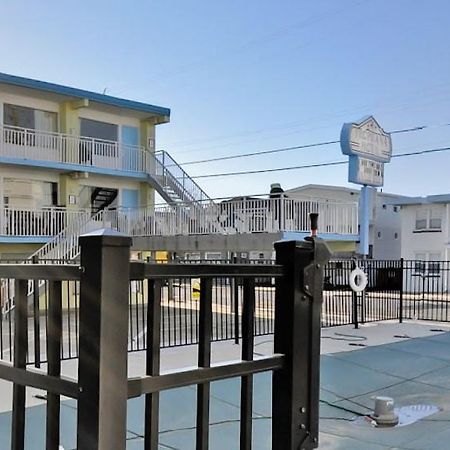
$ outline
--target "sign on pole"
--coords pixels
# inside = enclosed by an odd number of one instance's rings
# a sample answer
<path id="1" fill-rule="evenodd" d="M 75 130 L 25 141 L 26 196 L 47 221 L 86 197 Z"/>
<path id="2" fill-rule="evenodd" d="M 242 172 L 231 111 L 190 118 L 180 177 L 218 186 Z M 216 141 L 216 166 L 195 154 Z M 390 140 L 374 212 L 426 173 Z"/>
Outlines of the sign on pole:
<path id="1" fill-rule="evenodd" d="M 340 139 L 341 149 L 344 154 L 349 156 L 349 167 L 348 178 L 349 182 L 359 184 L 363 186 L 361 190 L 360 225 L 360 253 L 366 256 L 369 252 L 369 228 L 370 198 L 368 186 L 379 187 L 383 186 L 384 182 L 384 164 L 390 161 L 392 154 L 392 143 L 390 134 L 384 131 L 373 116 L 368 116 L 357 122 L 349 123 L 345 123 L 342 128 Z"/>

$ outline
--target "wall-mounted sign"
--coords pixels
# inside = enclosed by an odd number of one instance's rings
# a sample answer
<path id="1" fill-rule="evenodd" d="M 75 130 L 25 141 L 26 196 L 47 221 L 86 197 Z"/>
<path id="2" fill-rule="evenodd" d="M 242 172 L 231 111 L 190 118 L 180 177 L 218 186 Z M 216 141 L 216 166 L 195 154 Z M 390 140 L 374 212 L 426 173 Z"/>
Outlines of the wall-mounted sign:
<path id="1" fill-rule="evenodd" d="M 390 134 L 384 131 L 372 116 L 368 116 L 357 122 L 344 124 L 341 131 L 340 143 L 343 154 L 351 156 L 355 155 L 382 162 L 389 162 L 392 154 L 392 144 Z"/>
<path id="2" fill-rule="evenodd" d="M 358 184 L 378 187 L 383 186 L 384 176 L 384 163 L 353 155 L 349 157 L 349 181 Z"/>

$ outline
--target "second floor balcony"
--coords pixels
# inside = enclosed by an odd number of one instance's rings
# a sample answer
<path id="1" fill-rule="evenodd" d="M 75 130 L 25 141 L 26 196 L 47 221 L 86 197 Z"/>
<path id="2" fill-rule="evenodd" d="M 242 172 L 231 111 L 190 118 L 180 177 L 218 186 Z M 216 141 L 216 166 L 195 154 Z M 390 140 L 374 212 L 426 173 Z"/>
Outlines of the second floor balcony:
<path id="1" fill-rule="evenodd" d="M 129 145 L 118 142 L 54 132 L 41 131 L 33 129 L 4 125 L 0 125 L 0 162 L 34 166 L 41 166 L 66 170 L 92 171 L 108 173 L 112 171 L 131 176 L 145 176 L 151 173 L 155 163 L 154 154 L 144 147 Z"/>

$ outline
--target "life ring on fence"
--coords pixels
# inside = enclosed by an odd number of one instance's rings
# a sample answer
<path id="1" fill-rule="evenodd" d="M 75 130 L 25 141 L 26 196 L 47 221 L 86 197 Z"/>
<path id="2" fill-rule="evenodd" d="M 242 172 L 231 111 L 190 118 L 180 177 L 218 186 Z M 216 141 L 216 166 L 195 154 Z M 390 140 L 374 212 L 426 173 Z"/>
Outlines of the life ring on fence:
<path id="1" fill-rule="evenodd" d="M 368 278 L 366 273 L 358 267 L 357 267 L 350 273 L 349 280 L 349 284 L 351 288 L 354 292 L 362 292 L 366 287 L 368 283 Z"/>

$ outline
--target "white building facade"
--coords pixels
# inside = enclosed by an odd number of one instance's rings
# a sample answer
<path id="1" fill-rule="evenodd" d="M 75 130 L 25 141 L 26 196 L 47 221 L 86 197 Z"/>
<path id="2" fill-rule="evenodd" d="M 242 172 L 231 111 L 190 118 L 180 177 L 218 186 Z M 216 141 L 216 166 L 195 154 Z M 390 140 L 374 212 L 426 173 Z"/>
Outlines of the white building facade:
<path id="1" fill-rule="evenodd" d="M 369 237 L 369 256 L 374 259 L 387 259 L 385 260 L 398 259 L 401 257 L 401 244 L 402 226 L 400 214 L 400 208 L 395 202 L 408 198 L 395 194 L 385 193 L 372 187 L 372 205 L 370 218 Z M 346 202 L 350 201 L 359 202 L 360 196 L 360 190 L 345 187 L 310 184 L 287 190 L 286 193 L 289 197 L 294 198 L 298 196 L 309 196 L 329 201 L 339 202 Z M 343 249 L 342 256 L 349 256 L 348 250 Z M 352 253 L 357 253 L 357 245 L 352 249 Z"/>
<path id="2" fill-rule="evenodd" d="M 450 260 L 450 194 L 445 195 L 434 195 L 426 197 L 405 199 L 397 204 L 401 207 L 401 222 L 402 226 L 401 243 L 401 255 L 404 259 L 411 260 L 422 260 L 426 262 L 433 261 L 446 261 Z"/>

